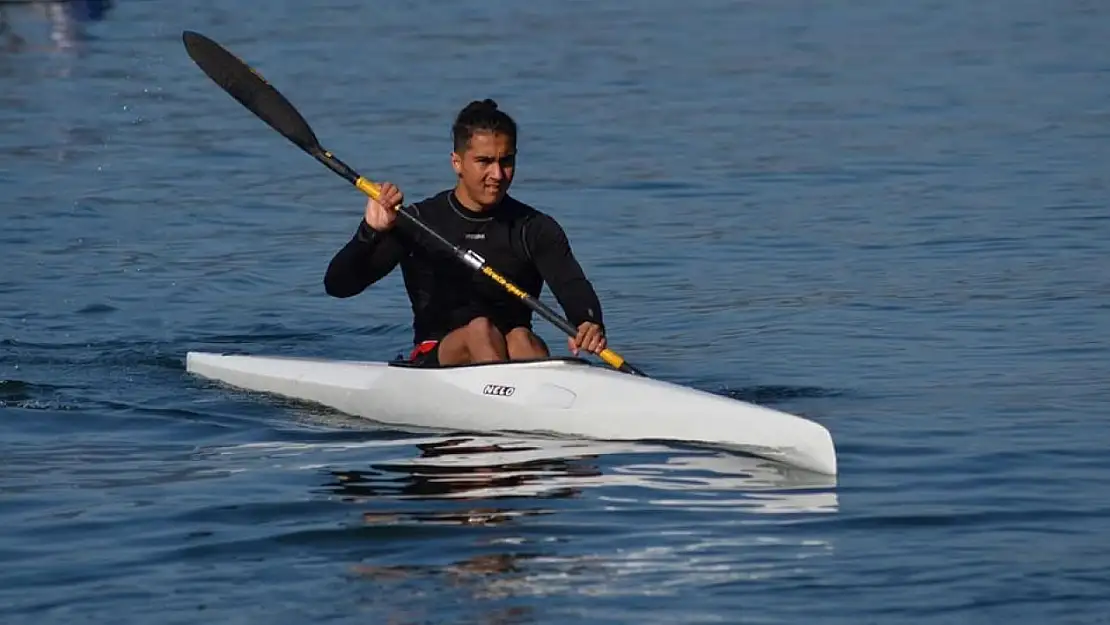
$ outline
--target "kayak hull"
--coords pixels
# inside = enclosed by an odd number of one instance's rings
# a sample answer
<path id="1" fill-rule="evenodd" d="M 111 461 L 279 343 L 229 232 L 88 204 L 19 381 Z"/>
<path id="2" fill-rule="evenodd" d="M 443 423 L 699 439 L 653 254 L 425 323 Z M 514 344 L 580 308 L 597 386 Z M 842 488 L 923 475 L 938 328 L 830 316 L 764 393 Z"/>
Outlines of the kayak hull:
<path id="1" fill-rule="evenodd" d="M 434 368 L 418 368 L 399 362 L 329 360 L 297 357 L 237 355 L 190 351 L 185 359 L 187 372 L 235 387 L 315 403 L 352 415 L 392 425 L 474 432 L 514 432 L 618 441 L 672 441 L 723 447 L 829 475 L 837 475 L 836 451 L 829 430 L 812 421 L 765 407 L 659 380 L 622 373 L 577 359 L 553 359 Z"/>

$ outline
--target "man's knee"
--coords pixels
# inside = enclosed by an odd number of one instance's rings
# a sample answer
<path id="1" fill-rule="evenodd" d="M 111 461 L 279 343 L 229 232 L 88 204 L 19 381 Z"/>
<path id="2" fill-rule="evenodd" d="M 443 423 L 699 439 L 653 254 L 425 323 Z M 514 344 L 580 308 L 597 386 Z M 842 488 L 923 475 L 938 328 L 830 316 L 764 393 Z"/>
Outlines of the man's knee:
<path id="1" fill-rule="evenodd" d="M 487 317 L 477 317 L 469 322 L 467 325 L 468 332 L 473 338 L 481 340 L 490 339 L 500 334 L 494 323 Z"/>
<path id="2" fill-rule="evenodd" d="M 535 344 L 539 344 L 543 341 L 528 328 L 521 327 L 514 328 L 506 335 L 507 339 Z"/>
<path id="3" fill-rule="evenodd" d="M 518 327 L 511 330 L 506 337 L 510 350 L 518 353 L 523 356 L 530 357 L 541 357 L 546 356 L 549 352 L 546 343 L 538 336 L 528 328 Z"/>

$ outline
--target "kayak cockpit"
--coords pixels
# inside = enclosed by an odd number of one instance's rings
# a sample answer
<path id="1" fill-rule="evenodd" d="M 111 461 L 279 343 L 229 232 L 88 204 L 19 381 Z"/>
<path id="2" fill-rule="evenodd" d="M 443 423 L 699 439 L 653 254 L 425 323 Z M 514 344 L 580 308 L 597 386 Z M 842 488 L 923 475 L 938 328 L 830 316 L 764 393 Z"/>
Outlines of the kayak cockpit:
<path id="1" fill-rule="evenodd" d="M 584 358 L 570 357 L 551 357 L 547 358 L 514 360 L 507 362 L 491 362 L 450 365 L 438 365 L 431 368 L 438 369 L 469 369 L 500 366 L 501 367 L 524 368 L 541 366 L 559 365 L 597 367 L 592 363 Z M 402 359 L 389 361 L 387 364 L 392 367 L 419 369 L 430 368 Z"/>

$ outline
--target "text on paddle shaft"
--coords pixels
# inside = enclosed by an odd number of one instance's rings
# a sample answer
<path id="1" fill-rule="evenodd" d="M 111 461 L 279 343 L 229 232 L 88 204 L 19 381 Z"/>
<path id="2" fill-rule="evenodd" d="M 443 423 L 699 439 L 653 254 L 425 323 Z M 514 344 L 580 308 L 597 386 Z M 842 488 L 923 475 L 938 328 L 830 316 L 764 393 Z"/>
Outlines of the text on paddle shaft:
<path id="1" fill-rule="evenodd" d="M 483 394 L 499 396 L 511 396 L 515 391 L 515 387 L 502 385 L 488 384 L 483 388 Z"/>

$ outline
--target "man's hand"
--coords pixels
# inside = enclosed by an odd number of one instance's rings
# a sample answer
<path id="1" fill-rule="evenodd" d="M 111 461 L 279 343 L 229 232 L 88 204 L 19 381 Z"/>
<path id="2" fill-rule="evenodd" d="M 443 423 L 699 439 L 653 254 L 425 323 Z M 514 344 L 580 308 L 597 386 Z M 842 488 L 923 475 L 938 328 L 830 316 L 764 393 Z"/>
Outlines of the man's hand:
<path id="1" fill-rule="evenodd" d="M 396 220 L 396 208 L 400 206 L 403 200 L 403 195 L 399 188 L 388 182 L 383 182 L 380 187 L 379 199 L 369 198 L 366 206 L 364 219 L 369 226 L 375 230 L 384 232 L 393 228 Z"/>
<path id="2" fill-rule="evenodd" d="M 590 322 L 584 322 L 578 326 L 578 334 L 574 337 L 568 337 L 568 346 L 573 355 L 577 357 L 582 349 L 591 353 L 597 354 L 604 350 L 607 344 L 602 327 L 596 323 Z"/>

